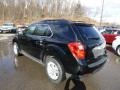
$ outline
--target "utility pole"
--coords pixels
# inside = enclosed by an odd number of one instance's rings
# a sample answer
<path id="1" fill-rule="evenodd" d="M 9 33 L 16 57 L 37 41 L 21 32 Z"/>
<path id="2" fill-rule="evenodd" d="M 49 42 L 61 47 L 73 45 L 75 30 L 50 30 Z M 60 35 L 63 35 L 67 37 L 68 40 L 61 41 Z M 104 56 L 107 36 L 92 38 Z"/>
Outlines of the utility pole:
<path id="1" fill-rule="evenodd" d="M 5 22 L 5 13 L 6 1 L 4 0 L 3 3 L 3 22 Z"/>
<path id="2" fill-rule="evenodd" d="M 4 11 L 5 7 L 3 4 L 3 23 L 5 20 L 5 9 Z"/>
<path id="3" fill-rule="evenodd" d="M 102 0 L 102 6 L 100 19 L 100 27 L 102 25 L 102 21 L 103 15 L 104 4 L 104 0 Z"/>

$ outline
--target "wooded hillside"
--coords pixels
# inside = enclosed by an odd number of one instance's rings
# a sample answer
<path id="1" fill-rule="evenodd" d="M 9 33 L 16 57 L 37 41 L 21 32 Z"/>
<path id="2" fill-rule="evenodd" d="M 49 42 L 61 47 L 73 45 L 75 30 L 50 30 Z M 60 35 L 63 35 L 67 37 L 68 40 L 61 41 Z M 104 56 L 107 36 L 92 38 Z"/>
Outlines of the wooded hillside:
<path id="1" fill-rule="evenodd" d="M 89 19 L 89 18 L 85 16 L 85 10 L 81 5 L 80 1 L 76 2 L 69 0 L 0 0 L 0 21 L 3 22 L 7 21 L 20 22 L 25 22 L 29 23 L 33 21 L 39 20 L 45 18 L 60 18 L 75 19 L 89 21 L 91 21 L 91 19 Z"/>

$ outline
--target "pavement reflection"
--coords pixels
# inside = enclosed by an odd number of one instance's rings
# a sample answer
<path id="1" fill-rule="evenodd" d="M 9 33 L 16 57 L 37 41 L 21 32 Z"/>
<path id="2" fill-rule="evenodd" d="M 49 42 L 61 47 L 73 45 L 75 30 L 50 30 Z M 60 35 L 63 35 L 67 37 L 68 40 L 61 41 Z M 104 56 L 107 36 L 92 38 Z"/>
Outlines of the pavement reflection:
<path id="1" fill-rule="evenodd" d="M 0 43 L 0 90 L 119 90 L 120 88 L 120 66 L 120 59 L 114 52 L 111 47 L 112 46 L 107 47 L 108 51 L 108 56 L 109 60 L 105 66 L 102 70 L 95 74 L 93 74 L 88 77 L 82 77 L 80 81 L 80 79 L 76 80 L 71 78 L 69 78 L 65 81 L 57 85 L 51 83 L 47 77 L 47 76 L 43 67 L 39 64 L 35 62 L 24 56 L 19 56 L 21 57 L 15 58 L 15 57 L 12 50 L 12 44 L 10 40 L 6 40 L 1 42 Z"/>

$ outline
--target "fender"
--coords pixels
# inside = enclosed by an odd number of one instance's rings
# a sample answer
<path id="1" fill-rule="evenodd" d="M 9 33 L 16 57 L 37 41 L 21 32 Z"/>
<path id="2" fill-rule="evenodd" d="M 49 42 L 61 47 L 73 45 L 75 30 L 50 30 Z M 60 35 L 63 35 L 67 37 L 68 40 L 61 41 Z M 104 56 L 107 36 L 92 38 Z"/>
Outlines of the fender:
<path id="1" fill-rule="evenodd" d="M 18 44 L 18 38 L 19 37 L 15 36 L 12 41 L 12 43 L 17 42 Z"/>
<path id="2" fill-rule="evenodd" d="M 19 42 L 17 35 L 13 38 L 12 43 L 12 45 L 15 41 L 16 43 L 17 41 L 20 51 L 21 49 Z"/>
<path id="3" fill-rule="evenodd" d="M 48 44 L 50 45 L 47 45 L 44 51 L 46 53 L 52 55 L 57 55 L 58 57 L 58 54 L 60 58 L 65 57 L 63 56 L 67 55 L 65 51 L 60 47 L 56 45 L 52 44 Z"/>
<path id="4" fill-rule="evenodd" d="M 48 44 L 50 45 L 47 45 L 43 53 L 43 59 L 42 57 L 44 63 L 44 56 L 48 54 L 49 55 L 54 55 L 59 58 L 59 60 L 58 58 L 59 62 L 61 62 L 62 63 L 65 70 L 66 71 L 67 71 L 66 68 L 66 64 L 64 63 L 67 63 L 67 60 L 65 60 L 66 58 L 66 54 L 62 48 L 58 46 L 53 44 Z"/>
<path id="5" fill-rule="evenodd" d="M 44 55 L 49 54 L 50 55 L 54 55 L 59 58 L 61 59 L 57 59 L 63 64 L 63 66 L 66 72 L 67 71 L 69 73 L 77 73 L 79 70 L 80 69 L 78 65 L 77 60 L 76 62 L 74 58 L 73 60 L 73 56 L 68 53 L 70 52 L 65 52 L 64 49 L 63 49 L 60 47 L 56 45 L 51 44 L 47 45 L 44 51 L 43 58 L 44 56 Z M 72 67 L 69 67 L 69 65 L 74 67 L 70 68 Z"/>

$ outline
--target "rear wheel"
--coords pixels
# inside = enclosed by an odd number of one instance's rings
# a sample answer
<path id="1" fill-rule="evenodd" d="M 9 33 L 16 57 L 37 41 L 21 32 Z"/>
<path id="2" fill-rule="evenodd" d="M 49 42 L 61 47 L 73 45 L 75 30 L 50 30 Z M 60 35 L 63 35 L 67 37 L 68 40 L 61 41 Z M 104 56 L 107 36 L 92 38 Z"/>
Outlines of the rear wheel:
<path id="1" fill-rule="evenodd" d="M 51 82 L 52 82 L 56 84 L 57 84 L 61 82 L 65 79 L 65 74 L 63 66 L 61 63 L 62 62 L 59 62 L 57 58 L 54 56 L 46 56 L 45 61 L 45 66 L 46 72 Z"/>

